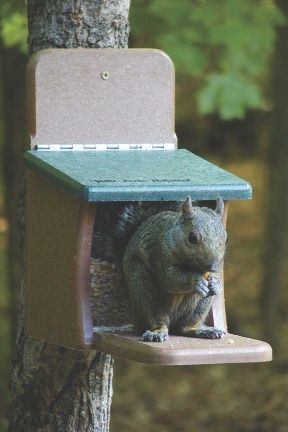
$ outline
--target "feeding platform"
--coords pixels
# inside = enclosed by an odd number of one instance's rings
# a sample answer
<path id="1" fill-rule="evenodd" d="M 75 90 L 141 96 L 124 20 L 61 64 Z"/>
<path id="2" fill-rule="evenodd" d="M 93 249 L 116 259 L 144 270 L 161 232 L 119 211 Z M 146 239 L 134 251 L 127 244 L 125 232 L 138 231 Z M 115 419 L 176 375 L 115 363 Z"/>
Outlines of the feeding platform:
<path id="1" fill-rule="evenodd" d="M 223 339 L 211 340 L 206 339 L 190 338 L 178 336 L 170 336 L 168 340 L 161 343 L 149 342 L 143 343 L 140 337 L 116 333 L 106 333 L 95 333 L 95 344 L 102 351 L 138 362 L 147 364 L 170 365 L 192 365 L 209 364 L 232 363 L 263 362 L 271 360 L 271 347 L 266 343 L 253 339 L 243 337 L 227 333 Z"/>
<path id="2" fill-rule="evenodd" d="M 170 59 L 158 50 L 110 49 L 50 49 L 38 53 L 32 57 L 28 66 L 28 112 L 31 149 L 25 153 L 27 187 L 26 198 L 26 243 L 27 247 L 26 268 L 27 293 L 26 300 L 26 325 L 30 336 L 69 348 L 81 350 L 94 349 L 147 364 L 199 364 L 271 361 L 271 347 L 264 342 L 228 334 L 222 340 L 207 340 L 174 336 L 164 343 L 141 342 L 139 335 L 97 331 L 93 325 L 91 305 L 91 289 L 89 275 L 93 227 L 99 203 L 142 201 L 181 201 L 189 194 L 193 200 L 212 204 L 220 195 L 225 202 L 224 224 L 226 222 L 228 201 L 251 198 L 251 186 L 244 180 L 208 162 L 186 150 L 178 150 L 174 126 L 174 69 Z M 208 322 L 227 332 L 223 291 L 214 300 Z"/>

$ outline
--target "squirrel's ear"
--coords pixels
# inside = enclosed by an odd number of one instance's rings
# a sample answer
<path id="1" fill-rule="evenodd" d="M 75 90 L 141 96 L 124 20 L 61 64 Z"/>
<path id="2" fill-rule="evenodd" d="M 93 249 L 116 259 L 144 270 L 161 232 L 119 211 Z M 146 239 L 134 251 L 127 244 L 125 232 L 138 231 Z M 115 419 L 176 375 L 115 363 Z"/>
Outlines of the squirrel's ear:
<path id="1" fill-rule="evenodd" d="M 215 212 L 222 218 L 224 211 L 224 202 L 222 198 L 220 196 L 216 201 L 216 205 Z"/>
<path id="2" fill-rule="evenodd" d="M 181 208 L 183 216 L 184 216 L 188 217 L 192 215 L 193 211 L 193 208 L 191 198 L 189 195 L 183 203 L 182 202 Z"/>

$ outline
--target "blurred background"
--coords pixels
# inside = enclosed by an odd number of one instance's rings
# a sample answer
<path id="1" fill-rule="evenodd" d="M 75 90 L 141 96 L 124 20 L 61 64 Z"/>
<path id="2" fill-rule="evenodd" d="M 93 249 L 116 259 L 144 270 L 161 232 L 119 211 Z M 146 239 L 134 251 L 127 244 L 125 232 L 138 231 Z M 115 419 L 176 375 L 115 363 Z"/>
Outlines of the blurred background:
<path id="1" fill-rule="evenodd" d="M 288 383 L 287 318 L 288 303 L 287 278 L 288 209 L 288 2 L 284 0 L 134 0 L 131 5 L 130 20 L 131 28 L 130 47 L 152 47 L 162 49 L 170 55 L 176 65 L 176 130 L 179 140 L 179 146 L 190 150 L 251 182 L 254 190 L 254 201 L 231 203 L 228 221 L 229 240 L 225 266 L 226 306 L 229 330 L 233 333 L 269 341 L 274 349 L 274 362 L 270 364 L 256 364 L 180 367 L 149 367 L 116 359 L 111 426 L 111 432 L 178 432 L 198 431 L 229 432 L 288 431 L 288 405 L 286 397 Z M 17 206 L 19 185 L 22 173 L 22 155 L 27 145 L 24 120 L 25 68 L 27 60 L 27 26 L 25 1 L 0 0 L 0 149 L 1 153 L 0 178 L 0 432 L 6 430 L 9 401 L 9 379 L 16 322 L 16 298 L 20 272 L 17 224 Z"/>

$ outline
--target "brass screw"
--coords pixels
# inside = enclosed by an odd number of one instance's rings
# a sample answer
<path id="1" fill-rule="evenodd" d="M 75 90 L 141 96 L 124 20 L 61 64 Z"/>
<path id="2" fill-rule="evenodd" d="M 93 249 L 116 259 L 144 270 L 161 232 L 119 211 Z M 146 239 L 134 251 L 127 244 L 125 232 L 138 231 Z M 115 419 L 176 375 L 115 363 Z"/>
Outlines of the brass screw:
<path id="1" fill-rule="evenodd" d="M 103 71 L 101 74 L 102 79 L 105 80 L 109 79 L 109 75 L 110 76 L 108 71 Z"/>

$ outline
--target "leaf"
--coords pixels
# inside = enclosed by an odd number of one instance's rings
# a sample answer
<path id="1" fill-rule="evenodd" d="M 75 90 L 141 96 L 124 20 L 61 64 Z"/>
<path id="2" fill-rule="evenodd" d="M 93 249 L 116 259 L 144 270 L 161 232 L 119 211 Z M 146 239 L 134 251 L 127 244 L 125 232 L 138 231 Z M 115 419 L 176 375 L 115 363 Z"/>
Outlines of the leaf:
<path id="1" fill-rule="evenodd" d="M 25 14 L 16 11 L 5 17 L 2 21 L 2 38 L 3 42 L 6 47 L 18 47 L 25 54 L 27 50 L 27 19 Z"/>
<path id="2" fill-rule="evenodd" d="M 218 112 L 221 118 L 226 120 L 230 120 L 234 118 L 241 119 L 245 116 L 247 108 L 252 109 L 261 108 L 263 99 L 259 87 L 240 75 L 226 75 L 214 73 L 208 75 L 203 87 L 198 93 L 197 99 L 199 112 L 201 114 L 210 114 L 214 112 Z"/>
<path id="3" fill-rule="evenodd" d="M 194 88 L 201 87 L 200 92 L 192 102 L 196 103 L 202 114 L 216 112 L 223 118 L 242 118 L 248 109 L 262 109 L 264 97 L 264 84 L 270 70 L 270 59 L 274 46 L 277 27 L 283 24 L 287 24 L 283 15 L 272 0 L 256 0 L 250 1 L 232 0 L 138 0 L 132 6 L 131 24 L 133 33 L 133 22 L 135 22 L 135 33 L 141 42 L 140 46 L 150 46 L 167 51 L 174 61 L 176 68 L 176 77 L 190 77 L 191 81 L 195 81 Z"/>

